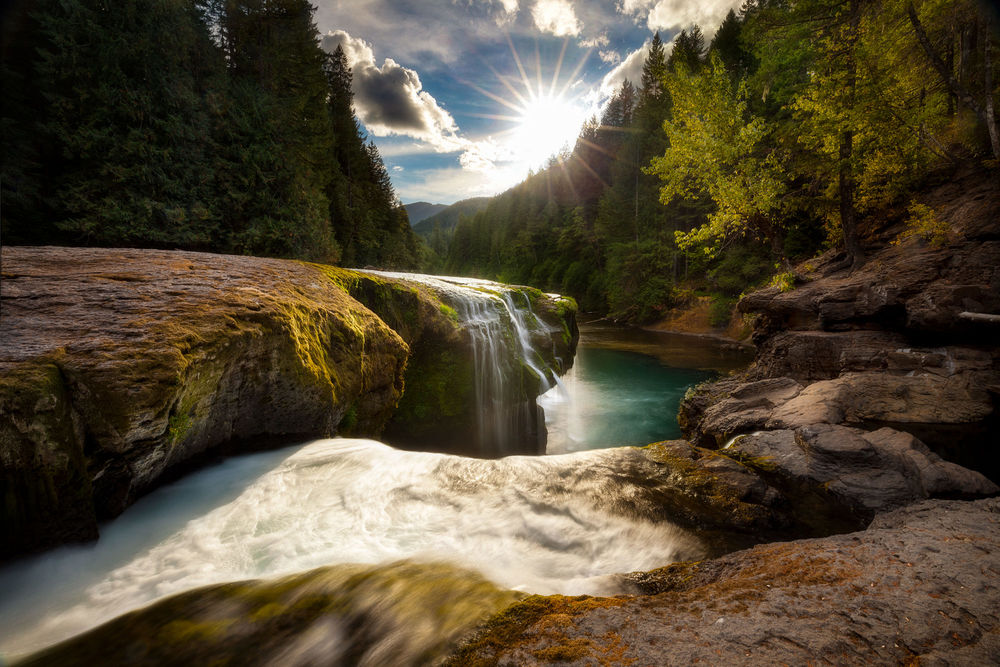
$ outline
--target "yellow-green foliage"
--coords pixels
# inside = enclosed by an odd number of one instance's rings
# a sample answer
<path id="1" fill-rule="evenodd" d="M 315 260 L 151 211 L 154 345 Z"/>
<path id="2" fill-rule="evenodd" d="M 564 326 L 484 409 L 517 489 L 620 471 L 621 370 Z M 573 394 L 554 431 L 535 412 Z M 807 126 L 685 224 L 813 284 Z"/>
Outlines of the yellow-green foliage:
<path id="1" fill-rule="evenodd" d="M 788 292 L 795 288 L 795 274 L 791 272 L 784 272 L 774 275 L 769 282 L 769 287 L 777 287 L 782 292 Z"/>
<path id="2" fill-rule="evenodd" d="M 701 74 L 691 74 L 682 68 L 665 81 L 674 106 L 672 118 L 663 124 L 670 143 L 664 155 L 653 159 L 645 173 L 658 175 L 663 182 L 660 194 L 661 203 L 668 204 L 678 198 L 689 199 L 708 194 L 718 209 L 709 215 L 707 223 L 688 232 L 675 231 L 677 247 L 689 249 L 700 245 L 708 256 L 716 256 L 723 238 L 745 232 L 774 215 L 787 188 L 778 153 L 760 150 L 769 129 L 763 119 L 750 113 L 747 83 L 744 79 L 735 84 L 719 57 L 713 53 L 710 66 Z"/>
<path id="3" fill-rule="evenodd" d="M 951 232 L 950 226 L 947 221 L 940 219 L 932 207 L 919 203 L 912 203 L 908 210 L 910 215 L 906 224 L 906 229 L 896 241 L 897 245 L 907 238 L 916 237 L 936 248 L 942 247 L 948 243 Z"/>

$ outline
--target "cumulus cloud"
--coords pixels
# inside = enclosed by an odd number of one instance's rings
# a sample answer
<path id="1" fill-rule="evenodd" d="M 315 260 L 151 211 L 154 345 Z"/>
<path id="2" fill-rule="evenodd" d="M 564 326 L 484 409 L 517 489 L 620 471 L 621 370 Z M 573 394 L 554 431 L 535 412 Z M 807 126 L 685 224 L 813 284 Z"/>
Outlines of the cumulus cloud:
<path id="1" fill-rule="evenodd" d="M 351 37 L 346 31 L 330 31 L 323 39 L 323 48 L 331 52 L 338 46 L 342 48 L 352 69 L 356 112 L 369 132 L 377 136 L 399 135 L 412 137 L 427 143 L 440 152 L 460 151 L 465 143 L 458 135 L 458 127 L 450 113 L 440 106 L 435 98 L 423 89 L 418 73 L 401 65 L 390 58 L 384 59 L 381 66 L 377 65 L 373 49 L 364 40 Z"/>
<path id="2" fill-rule="evenodd" d="M 676 30 L 685 29 L 697 24 L 707 39 L 711 37 L 730 9 L 737 9 L 741 4 L 740 0 L 700 0 L 696 2 L 692 0 L 620 0 L 618 7 L 623 14 L 630 15 L 640 19 L 644 16 L 648 27 L 652 30 Z"/>
<path id="3" fill-rule="evenodd" d="M 621 62 L 621 55 L 617 51 L 609 50 L 600 50 L 598 53 L 602 61 L 611 65 L 615 65 Z"/>
<path id="4" fill-rule="evenodd" d="M 497 1 L 503 8 L 505 13 L 510 16 L 513 16 L 517 14 L 519 7 L 519 0 L 490 0 L 490 5 Z"/>
<path id="5" fill-rule="evenodd" d="M 368 131 L 375 136 L 399 136 L 414 139 L 417 143 L 382 151 L 384 157 L 425 153 L 461 153 L 459 161 L 463 169 L 476 172 L 487 172 L 496 167 L 497 163 L 513 160 L 509 147 L 505 148 L 490 138 L 474 141 L 462 136 L 456 122 L 449 112 L 440 106 L 434 97 L 423 89 L 418 73 L 401 65 L 390 58 L 385 58 L 381 66 L 377 65 L 373 49 L 364 40 L 350 36 L 345 30 L 330 31 L 323 39 L 323 48 L 331 52 L 341 46 L 353 71 L 353 86 L 356 113 Z M 402 171 L 402 167 L 393 167 L 397 171 Z"/>
<path id="6" fill-rule="evenodd" d="M 609 40 L 606 32 L 604 32 L 591 39 L 580 41 L 580 46 L 586 48 L 598 48 L 607 47 L 609 44 Z"/>
<path id="7" fill-rule="evenodd" d="M 579 21 L 569 0 L 538 0 L 531 12 L 536 27 L 543 32 L 547 32 L 557 36 L 578 36 L 583 26 Z"/>

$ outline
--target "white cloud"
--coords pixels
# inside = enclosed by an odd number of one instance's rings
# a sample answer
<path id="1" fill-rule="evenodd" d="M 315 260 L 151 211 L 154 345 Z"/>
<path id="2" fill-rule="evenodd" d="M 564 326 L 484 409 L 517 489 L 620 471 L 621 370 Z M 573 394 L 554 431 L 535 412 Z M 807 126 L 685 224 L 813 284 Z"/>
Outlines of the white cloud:
<path id="1" fill-rule="evenodd" d="M 568 0 L 538 0 L 532 10 L 532 14 L 536 27 L 543 32 L 548 32 L 556 36 L 578 36 L 583 26 L 577 18 L 572 5 Z"/>
<path id="2" fill-rule="evenodd" d="M 403 201 L 430 201 L 450 204 L 457 200 L 480 196 L 491 196 L 506 190 L 524 179 L 526 174 L 521 167 L 501 167 L 486 173 L 470 170 L 460 167 L 408 171 L 409 180 L 395 184 L 397 193 Z"/>
<path id="3" fill-rule="evenodd" d="M 607 47 L 609 44 L 609 40 L 606 32 L 604 32 L 591 39 L 581 41 L 580 46 L 584 48 L 598 48 Z"/>
<path id="4" fill-rule="evenodd" d="M 600 88 L 602 95 L 611 96 L 621 85 L 627 79 L 638 87 L 641 81 L 643 65 L 648 55 L 650 47 L 650 42 L 646 41 L 643 46 L 627 55 L 622 62 L 603 77 Z"/>
<path id="5" fill-rule="evenodd" d="M 650 8 L 655 4 L 657 0 L 619 0 L 618 5 L 619 12 L 626 15 L 640 16 L 646 14 Z"/>
<path id="6" fill-rule="evenodd" d="M 686 29 L 697 24 L 709 40 L 730 9 L 737 9 L 741 4 L 741 0 L 644 0 L 620 0 L 618 6 L 620 13 L 633 16 L 640 20 L 645 17 L 647 26 L 652 30 L 675 30 Z"/>
<path id="7" fill-rule="evenodd" d="M 506 14 L 512 16 L 517 14 L 519 7 L 519 0 L 498 0 L 503 7 Z"/>
<path id="8" fill-rule="evenodd" d="M 620 54 L 616 51 L 610 50 L 599 50 L 599 56 L 603 62 L 613 65 L 616 65 L 621 62 L 622 59 Z"/>

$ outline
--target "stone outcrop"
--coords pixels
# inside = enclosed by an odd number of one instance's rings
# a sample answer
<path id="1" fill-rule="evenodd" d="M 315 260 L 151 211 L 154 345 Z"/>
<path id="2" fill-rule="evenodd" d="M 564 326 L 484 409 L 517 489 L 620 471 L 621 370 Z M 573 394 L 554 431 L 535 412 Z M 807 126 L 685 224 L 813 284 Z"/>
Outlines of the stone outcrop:
<path id="1" fill-rule="evenodd" d="M 763 545 L 708 561 L 675 564 L 657 571 L 628 575 L 640 594 L 612 598 L 532 596 L 495 616 L 450 659 L 449 665 L 640 664 L 670 665 L 711 664 L 997 664 L 1000 654 L 1000 499 L 977 501 L 926 501 L 880 516 L 865 531 L 831 537 Z"/>
<path id="2" fill-rule="evenodd" d="M 0 310 L 0 490 L 5 538 L 0 544 L 0 559 L 55 544 L 97 537 L 97 522 L 117 515 L 139 496 L 209 457 L 335 434 L 379 435 L 401 402 L 409 425 L 448 423 L 450 405 L 465 415 L 471 411 L 472 378 L 458 371 L 472 354 L 460 323 L 439 298 L 408 283 L 383 280 L 357 289 L 355 272 L 292 261 L 168 251 L 4 247 Z M 564 349 L 570 361 L 576 338 L 573 303 L 540 295 L 535 310 L 558 309 L 548 349 Z"/>
<path id="3" fill-rule="evenodd" d="M 1000 478 L 1000 346 L 1000 224 L 1000 192 L 993 183 L 973 179 L 946 186 L 928 196 L 940 216 L 949 222 L 954 234 L 947 247 L 933 248 L 914 238 L 872 247 L 867 263 L 853 272 L 833 271 L 832 252 L 811 266 L 810 280 L 785 293 L 773 287 L 749 294 L 738 307 L 753 318 L 753 338 L 758 350 L 755 362 L 744 375 L 697 388 L 683 402 L 679 419 L 686 437 L 701 447 L 721 448 L 737 436 L 762 431 L 784 431 L 803 441 L 804 435 L 829 424 L 848 428 L 823 431 L 842 434 L 847 442 L 857 442 L 857 429 L 874 433 L 886 428 L 908 434 L 947 460 L 976 469 L 996 481 Z M 802 481 L 798 470 L 788 469 L 787 479 Z M 883 235 L 887 240 L 900 229 L 888 228 Z M 996 493 L 977 482 L 979 493 Z M 930 491 L 931 495 L 947 495 L 952 492 Z"/>
<path id="4" fill-rule="evenodd" d="M 0 447 L 5 501 L 3 523 L 11 539 L 4 539 L 4 555 L 63 541 L 96 537 L 96 520 L 115 516 L 140 495 L 203 455 L 235 441 L 251 447 L 254 440 L 286 441 L 331 434 L 347 426 L 361 432 L 377 432 L 388 419 L 402 391 L 407 346 L 393 330 L 314 268 L 297 262 L 176 252 L 42 248 L 4 248 L 0 356 Z"/>

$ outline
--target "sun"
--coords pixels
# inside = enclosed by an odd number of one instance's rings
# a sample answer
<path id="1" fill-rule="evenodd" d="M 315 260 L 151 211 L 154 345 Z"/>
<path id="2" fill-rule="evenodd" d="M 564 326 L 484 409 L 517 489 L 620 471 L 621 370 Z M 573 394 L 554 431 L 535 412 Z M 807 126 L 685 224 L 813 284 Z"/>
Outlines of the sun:
<path id="1" fill-rule="evenodd" d="M 550 159 L 564 150 L 573 148 L 583 124 L 596 112 L 593 100 L 579 92 L 579 75 L 588 59 L 584 56 L 568 76 L 562 77 L 562 67 L 569 40 L 564 40 L 561 53 L 551 66 L 551 78 L 543 74 L 544 68 L 537 47 L 535 53 L 534 76 L 530 76 L 509 35 L 506 36 L 518 74 L 502 74 L 491 65 L 486 65 L 494 74 L 502 90 L 494 92 L 467 81 L 466 85 L 497 103 L 502 108 L 499 114 L 472 114 L 499 122 L 497 129 L 491 136 L 499 153 L 507 158 L 497 161 L 489 176 L 494 185 L 508 187 L 520 180 L 531 170 L 537 170 L 547 165 Z"/>
<path id="2" fill-rule="evenodd" d="M 551 157 L 567 147 L 572 148 L 579 133 L 581 126 L 586 119 L 587 111 L 574 101 L 565 99 L 557 95 L 545 95 L 529 98 L 519 109 L 517 124 L 511 133 L 508 143 L 512 153 L 516 155 L 519 162 L 525 163 L 531 168 L 539 168 Z"/>

